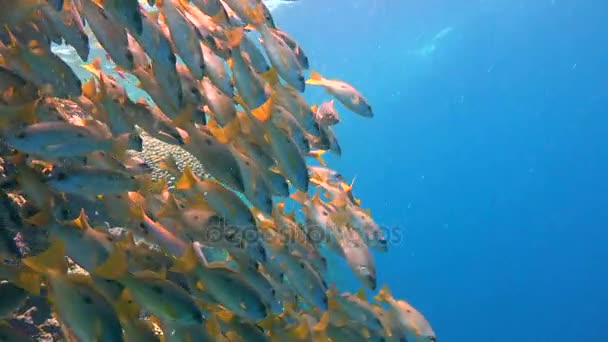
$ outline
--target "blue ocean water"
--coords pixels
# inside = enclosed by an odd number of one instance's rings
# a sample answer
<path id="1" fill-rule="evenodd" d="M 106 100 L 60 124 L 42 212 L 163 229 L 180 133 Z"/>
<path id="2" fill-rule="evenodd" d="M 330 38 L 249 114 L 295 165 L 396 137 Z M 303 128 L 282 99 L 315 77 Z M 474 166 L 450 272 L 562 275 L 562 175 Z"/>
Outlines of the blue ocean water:
<path id="1" fill-rule="evenodd" d="M 380 285 L 387 282 L 396 296 L 406 299 L 424 313 L 434 327 L 440 341 L 608 341 L 604 310 L 608 305 L 608 275 L 605 264 L 608 259 L 608 220 L 607 199 L 608 152 L 606 138 L 608 131 L 608 31 L 605 24 L 608 3 L 597 1 L 551 0 L 528 1 L 378 0 L 304 0 L 278 8 L 274 14 L 276 22 L 300 42 L 317 70 L 329 78 L 341 78 L 357 86 L 372 103 L 376 117 L 367 120 L 341 109 L 344 120 L 335 130 L 344 149 L 342 158 L 331 158 L 333 166 L 352 179 L 356 175 L 355 192 L 372 211 L 376 221 L 394 232 L 390 253 L 376 256 Z M 310 91 L 312 102 L 330 99 L 321 91 Z M 351 288 L 359 286 L 351 279 Z"/>

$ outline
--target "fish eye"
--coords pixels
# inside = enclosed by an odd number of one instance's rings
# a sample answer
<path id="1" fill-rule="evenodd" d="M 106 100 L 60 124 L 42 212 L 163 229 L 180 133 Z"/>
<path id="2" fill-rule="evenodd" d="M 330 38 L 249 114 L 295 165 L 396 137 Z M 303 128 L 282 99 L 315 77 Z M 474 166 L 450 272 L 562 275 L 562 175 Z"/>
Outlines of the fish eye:
<path id="1" fill-rule="evenodd" d="M 129 63 L 133 63 L 134 59 L 134 57 L 131 51 L 127 51 L 126 57 Z"/>
<path id="2" fill-rule="evenodd" d="M 20 139 L 24 139 L 26 137 L 26 133 L 23 131 L 20 132 L 15 136 Z"/>
<path id="3" fill-rule="evenodd" d="M 199 311 L 195 311 L 192 313 L 192 317 L 194 321 L 198 323 L 202 323 L 203 322 L 203 318 L 201 313 Z"/>
<path id="4" fill-rule="evenodd" d="M 88 296 L 86 296 L 86 295 L 82 297 L 82 300 L 87 304 L 92 304 L 93 302 L 92 298 Z"/>
<path id="5" fill-rule="evenodd" d="M 158 286 L 157 287 L 156 285 L 151 287 L 152 291 L 153 291 L 158 294 L 162 294 L 163 292 L 163 291 L 162 287 Z"/>
<path id="6" fill-rule="evenodd" d="M 198 91 L 198 89 L 194 87 L 192 87 L 191 86 L 190 91 L 192 94 L 196 94 Z"/>
<path id="7" fill-rule="evenodd" d="M 304 269 L 305 267 L 304 261 L 303 263 L 301 260 L 299 264 L 301 269 Z"/>
<path id="8" fill-rule="evenodd" d="M 271 289 L 271 293 L 274 297 L 276 294 L 276 292 L 274 288 Z"/>
<path id="9" fill-rule="evenodd" d="M 57 175 L 57 180 L 61 181 L 66 179 L 67 178 L 67 174 L 63 172 L 59 172 Z"/>

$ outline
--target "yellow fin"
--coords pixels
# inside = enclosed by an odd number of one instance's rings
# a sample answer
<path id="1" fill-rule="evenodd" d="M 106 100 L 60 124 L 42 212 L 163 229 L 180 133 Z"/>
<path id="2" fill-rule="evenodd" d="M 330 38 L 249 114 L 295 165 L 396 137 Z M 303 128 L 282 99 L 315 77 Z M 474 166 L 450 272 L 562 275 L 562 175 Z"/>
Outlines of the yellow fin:
<path id="1" fill-rule="evenodd" d="M 96 99 L 97 93 L 96 85 L 95 80 L 94 78 L 90 78 L 89 80 L 82 84 L 82 92 L 84 96 L 92 100 Z"/>
<path id="2" fill-rule="evenodd" d="M 139 318 L 138 317 L 140 310 L 139 306 L 134 302 L 128 289 L 124 289 L 120 297 L 115 305 L 116 312 L 121 319 L 125 319 L 127 320 Z"/>
<path id="3" fill-rule="evenodd" d="M 170 271 L 177 273 L 182 273 L 187 274 L 193 271 L 196 267 L 198 263 L 198 258 L 195 251 L 194 252 L 194 248 L 191 243 L 181 257 L 175 261 L 170 269 Z"/>
<path id="4" fill-rule="evenodd" d="M 216 315 L 219 319 L 225 322 L 228 322 L 232 320 L 235 315 L 234 313 L 228 310 L 222 310 L 218 312 L 217 311 Z"/>
<path id="5" fill-rule="evenodd" d="M 108 256 L 106 260 L 101 264 L 96 267 L 93 272 L 96 275 L 110 279 L 118 279 L 122 276 L 128 272 L 128 265 L 125 253 L 120 246 L 115 246 Z"/>
<path id="6" fill-rule="evenodd" d="M 193 105 L 189 103 L 187 104 L 186 104 L 185 108 L 181 109 L 177 116 L 173 119 L 172 120 L 172 124 L 177 127 L 185 127 L 185 125 L 190 124 L 191 124 L 192 120 L 193 110 Z"/>
<path id="7" fill-rule="evenodd" d="M 318 322 L 313 328 L 313 331 L 318 332 L 325 331 L 326 329 L 329 324 L 329 313 L 330 312 L 326 311 L 321 315 L 321 317 Z"/>
<path id="8" fill-rule="evenodd" d="M 316 113 L 318 109 L 318 107 L 315 103 L 315 105 L 312 105 L 310 108 L 313 113 Z"/>
<path id="9" fill-rule="evenodd" d="M 297 326 L 288 333 L 288 335 L 298 341 L 305 340 L 310 334 L 309 326 L 308 325 L 305 321 L 301 321 L 301 322 L 297 324 Z"/>
<path id="10" fill-rule="evenodd" d="M 51 222 L 52 218 L 51 214 L 46 210 L 42 210 L 37 213 L 36 214 L 24 219 L 23 221 L 38 227 L 43 226 Z"/>
<path id="11" fill-rule="evenodd" d="M 389 289 L 387 284 L 383 285 L 379 292 L 374 298 L 376 300 L 380 302 L 388 302 L 392 300 L 393 298 L 391 293 Z"/>
<path id="12" fill-rule="evenodd" d="M 208 332 L 213 336 L 217 336 L 221 335 L 221 327 L 216 317 L 212 316 L 213 317 L 208 318 L 205 325 Z"/>
<path id="13" fill-rule="evenodd" d="M 156 217 L 158 218 L 162 218 L 173 217 L 179 216 L 180 212 L 179 213 L 180 210 L 174 197 L 173 196 L 169 196 L 169 197 L 166 201 L 165 205 L 156 213 Z"/>
<path id="14" fill-rule="evenodd" d="M 366 301 L 368 300 L 366 294 L 365 295 L 365 291 L 362 287 L 361 289 L 359 289 L 355 295 L 355 296 L 361 300 Z"/>
<path id="15" fill-rule="evenodd" d="M 324 80 L 323 76 L 317 71 L 315 70 L 311 70 L 311 73 L 309 78 L 306 82 L 307 84 L 318 85 L 322 85 Z"/>
<path id="16" fill-rule="evenodd" d="M 242 27 L 237 27 L 237 28 L 226 30 L 225 33 L 229 46 L 233 48 L 237 47 L 240 45 L 244 35 L 244 31 Z"/>
<path id="17" fill-rule="evenodd" d="M 274 85 L 279 83 L 279 79 L 278 74 L 275 68 L 270 66 L 269 70 L 265 71 L 259 75 L 271 85 Z"/>
<path id="18" fill-rule="evenodd" d="M 72 224 L 80 229 L 84 230 L 90 228 L 84 208 L 81 208 L 80 212 L 78 217 L 72 221 L 71 222 Z"/>
<path id="19" fill-rule="evenodd" d="M 262 105 L 255 109 L 251 110 L 251 114 L 257 119 L 262 122 L 264 122 L 268 120 L 271 116 L 274 102 L 274 99 L 272 95 L 268 97 L 268 98 Z"/>
<path id="20" fill-rule="evenodd" d="M 47 250 L 35 256 L 29 257 L 22 260 L 25 265 L 40 273 L 59 273 L 63 274 L 67 273 L 67 263 L 65 259 L 65 245 L 63 241 L 55 238 L 49 238 L 51 245 Z"/>
<path id="21" fill-rule="evenodd" d="M 99 78 L 103 77 L 102 76 L 102 62 L 101 57 L 97 57 L 90 63 L 82 65 L 83 68 L 88 71 L 96 77 Z"/>
<path id="22" fill-rule="evenodd" d="M 16 285 L 22 288 L 32 294 L 38 296 L 40 295 L 40 286 L 41 280 L 39 274 L 29 269 L 23 268 L 18 271 L 16 280 L 14 281 Z"/>
<path id="23" fill-rule="evenodd" d="M 299 190 L 294 193 L 290 195 L 290 199 L 291 198 L 297 202 L 304 204 L 309 198 L 308 199 L 308 194 Z"/>
<path id="24" fill-rule="evenodd" d="M 326 153 L 328 151 L 324 150 L 313 150 L 308 153 L 309 156 L 313 157 L 323 166 L 327 166 L 327 164 L 323 158 L 322 159 L 322 155 Z"/>
<path id="25" fill-rule="evenodd" d="M 187 165 L 186 165 L 181 176 L 178 181 L 175 185 L 176 190 L 185 190 L 190 189 L 195 186 L 198 180 L 197 178 L 192 172 L 189 166 Z"/>
<path id="26" fill-rule="evenodd" d="M 238 118 L 234 118 L 230 123 L 223 127 L 220 127 L 215 120 L 212 119 L 208 120 L 207 127 L 216 139 L 221 143 L 226 144 L 233 140 L 237 136 L 239 135 L 240 131 L 240 126 Z"/>

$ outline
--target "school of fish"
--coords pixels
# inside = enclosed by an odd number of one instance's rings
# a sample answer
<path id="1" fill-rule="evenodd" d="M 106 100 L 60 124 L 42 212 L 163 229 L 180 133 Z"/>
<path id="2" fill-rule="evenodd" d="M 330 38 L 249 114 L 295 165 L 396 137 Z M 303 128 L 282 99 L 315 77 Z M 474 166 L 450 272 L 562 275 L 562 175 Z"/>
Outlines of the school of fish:
<path id="1" fill-rule="evenodd" d="M 382 230 L 353 194 L 352 184 L 325 164 L 323 153 L 342 153 L 332 127 L 346 119 L 336 111 L 336 104 L 357 115 L 372 118 L 372 107 L 358 89 L 341 80 L 328 78 L 314 71 L 301 45 L 277 26 L 262 0 L 147 0 L 146 9 L 136 0 L 0 0 L 0 146 L 1 195 L 18 194 L 26 201 L 18 215 L 31 228 L 44 232 L 48 243 L 43 251 L 23 256 L 15 247 L 4 216 L 9 211 L 2 200 L 0 284 L 0 340 L 32 340 L 8 328 L 6 319 L 29 295 L 46 297 L 67 341 L 436 341 L 435 334 L 423 315 L 407 302 L 393 297 L 385 285 L 372 300 L 364 291 L 377 291 L 377 276 L 372 251 L 386 252 L 389 244 Z M 179 166 L 172 154 L 159 163 L 176 181 L 151 178 L 149 166 L 132 152 L 142 150 L 142 133 L 184 149 L 202 165 L 204 172 L 194 172 L 191 166 Z M 326 281 L 329 264 L 323 254 L 332 253 L 343 258 L 363 287 L 356 293 L 343 293 Z M 56 44 L 71 45 L 90 77 L 83 79 L 51 49 Z M 307 87 L 323 87 L 331 99 L 318 105 L 309 105 L 303 95 Z M 107 53 L 104 59 L 89 56 L 94 43 Z M 77 108 L 80 115 L 66 115 L 58 103 Z M 138 87 L 143 95 L 136 99 L 125 84 Z"/>

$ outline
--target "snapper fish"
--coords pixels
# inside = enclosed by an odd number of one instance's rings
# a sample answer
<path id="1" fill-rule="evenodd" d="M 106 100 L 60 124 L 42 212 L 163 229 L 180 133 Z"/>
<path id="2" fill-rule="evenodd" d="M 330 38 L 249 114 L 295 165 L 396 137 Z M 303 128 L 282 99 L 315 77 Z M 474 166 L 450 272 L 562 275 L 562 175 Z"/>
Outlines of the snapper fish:
<path id="1" fill-rule="evenodd" d="M 312 69 L 310 77 L 306 82 L 308 84 L 322 86 L 341 103 L 350 110 L 364 117 L 373 117 L 373 113 L 371 105 L 369 103 L 357 89 L 344 81 L 324 78 L 320 73 Z"/>
<path id="2" fill-rule="evenodd" d="M 338 124 L 340 122 L 340 118 L 339 114 L 335 108 L 334 104 L 334 100 L 330 100 L 321 104 L 317 107 L 316 105 L 311 108 L 315 115 L 315 119 L 320 125 L 325 126 L 330 126 Z"/>

